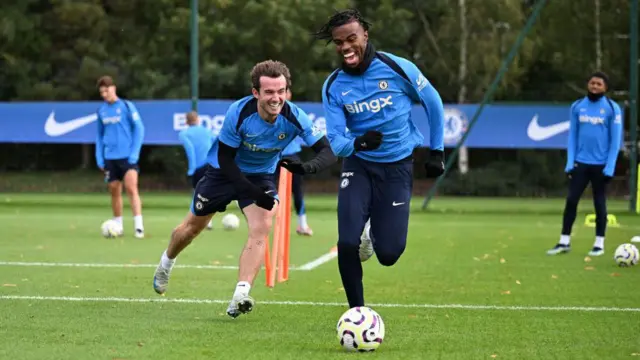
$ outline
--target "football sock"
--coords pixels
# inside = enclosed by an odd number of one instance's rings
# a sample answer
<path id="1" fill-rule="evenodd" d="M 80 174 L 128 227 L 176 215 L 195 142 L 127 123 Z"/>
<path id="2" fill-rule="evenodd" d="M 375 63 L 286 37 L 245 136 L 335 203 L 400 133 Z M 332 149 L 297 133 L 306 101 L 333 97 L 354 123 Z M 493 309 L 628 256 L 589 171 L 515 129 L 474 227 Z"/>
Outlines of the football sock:
<path id="1" fill-rule="evenodd" d="M 351 245 L 342 245 L 338 242 L 338 259 L 339 269 L 342 281 L 343 287 L 345 291 L 350 308 L 358 306 L 364 306 L 363 283 L 362 284 L 363 273 L 362 264 L 359 257 L 359 247 Z"/>
<path id="2" fill-rule="evenodd" d="M 138 216 L 134 216 L 134 226 L 136 230 L 144 230 L 143 221 L 142 215 L 136 215 Z"/>
<path id="3" fill-rule="evenodd" d="M 570 245 L 570 235 L 561 235 L 560 239 L 559 244 L 567 246 Z"/>
<path id="4" fill-rule="evenodd" d="M 233 297 L 245 296 L 249 294 L 251 287 L 250 283 L 246 281 L 239 281 L 236 286 Z"/>
<path id="5" fill-rule="evenodd" d="M 123 218 L 122 216 L 118 216 L 113 218 L 118 224 L 122 226 L 123 224 Z"/>
<path id="6" fill-rule="evenodd" d="M 307 222 L 306 214 L 302 214 L 298 216 L 298 224 L 300 227 L 304 229 L 308 227 Z"/>
<path id="7" fill-rule="evenodd" d="M 594 246 L 595 247 L 602 249 L 604 249 L 604 242 L 605 238 L 602 236 L 596 236 Z"/>
<path id="8" fill-rule="evenodd" d="M 167 256 L 166 252 L 167 251 L 163 252 L 161 259 L 161 266 L 166 269 L 171 270 L 175 262 L 175 259 L 171 259 Z"/>

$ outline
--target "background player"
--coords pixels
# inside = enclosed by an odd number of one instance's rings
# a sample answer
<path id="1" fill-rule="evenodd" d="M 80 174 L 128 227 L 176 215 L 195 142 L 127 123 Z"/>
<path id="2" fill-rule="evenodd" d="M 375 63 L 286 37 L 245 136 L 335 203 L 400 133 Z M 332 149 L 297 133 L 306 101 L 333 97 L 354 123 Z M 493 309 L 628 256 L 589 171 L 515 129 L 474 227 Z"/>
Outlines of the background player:
<path id="1" fill-rule="evenodd" d="M 191 110 L 186 117 L 186 122 L 189 127 L 179 132 L 179 139 L 185 151 L 188 163 L 187 175 L 194 190 L 197 183 L 205 175 L 207 164 L 207 154 L 213 143 L 214 139 L 213 133 L 209 130 L 201 126 L 197 112 Z M 212 229 L 212 221 L 210 221 L 207 228 Z"/>
<path id="2" fill-rule="evenodd" d="M 293 173 L 291 187 L 294 200 L 294 206 L 298 219 L 298 226 L 296 231 L 299 235 L 312 236 L 313 232 L 307 222 L 306 208 L 304 201 L 304 175 Z M 301 146 L 303 142 L 300 137 L 297 137 L 282 151 L 283 159 L 298 162 L 302 161 L 298 154 L 303 150 Z M 287 100 L 290 101 L 292 96 L 290 89 L 287 92 Z M 280 169 L 279 165 L 276 174 L 276 179 L 279 179 Z"/>
<path id="3" fill-rule="evenodd" d="M 98 122 L 97 120 L 96 157 L 97 166 L 105 173 L 105 177 L 111 196 L 112 211 L 115 220 L 122 226 L 122 183 L 128 196 L 134 217 L 135 238 L 144 238 L 144 230 L 142 214 L 142 207 L 138 189 L 138 175 L 139 169 L 138 162 L 144 136 L 144 126 L 141 118 L 134 104 L 129 101 L 121 99 L 116 95 L 116 86 L 112 78 L 108 76 L 103 76 L 98 80 L 97 85 L 100 95 L 106 102 L 97 110 Z"/>
<path id="4" fill-rule="evenodd" d="M 550 255 L 569 252 L 571 232 L 576 216 L 578 203 L 587 185 L 591 182 L 593 199 L 596 216 L 595 242 L 592 249 L 588 254 L 592 256 L 600 256 L 604 254 L 604 244 L 607 221 L 606 194 L 606 186 L 613 177 L 617 158 L 621 143 L 622 129 L 622 122 L 621 111 L 618 105 L 605 95 L 609 85 L 608 76 L 602 72 L 596 72 L 589 78 L 587 88 L 587 95 L 573 103 L 570 109 L 570 122 L 569 137 L 567 149 L 567 162 L 565 170 L 569 178 L 569 190 L 565 205 L 560 241 L 555 247 L 546 252 Z"/>
<path id="5" fill-rule="evenodd" d="M 328 139 L 335 154 L 344 158 L 338 200 L 338 262 L 343 285 L 350 307 L 364 306 L 362 261 L 366 261 L 375 250 L 379 262 L 386 266 L 394 265 L 405 250 L 413 182 L 413 167 L 412 154 L 415 147 L 423 146 L 423 136 L 417 129 L 410 114 L 413 101 L 420 102 L 426 111 L 430 127 L 430 157 L 425 165 L 427 176 L 436 177 L 444 172 L 443 136 L 443 103 L 438 93 L 412 62 L 388 53 L 377 52 L 368 40 L 369 23 L 354 9 L 335 13 L 316 34 L 317 38 L 333 41 L 343 65 L 331 74 L 324 83 L 322 94 L 327 124 Z"/>
<path id="6" fill-rule="evenodd" d="M 277 191 L 274 175 L 282 151 L 297 135 L 305 140 L 317 154 L 309 162 L 284 161 L 280 163 L 293 173 L 315 173 L 332 164 L 336 159 L 325 136 L 315 129 L 304 111 L 286 99 L 286 92 L 290 83 L 290 72 L 284 63 L 269 60 L 258 64 L 251 70 L 252 95 L 235 102 L 228 109 L 220 134 L 215 140 L 208 156 L 209 169 L 196 187 L 190 213 L 173 232 L 169 246 L 162 256 L 154 277 L 153 286 L 155 291 L 161 294 L 166 291 L 171 269 L 177 256 L 202 230 L 215 212 L 224 212 L 231 201 L 237 200 L 246 218 L 249 232 L 246 244 L 240 256 L 238 282 L 226 313 L 234 318 L 253 309 L 254 302 L 249 293 L 254 279 L 263 263 L 265 247 L 264 239 L 270 232 L 276 209 Z"/>

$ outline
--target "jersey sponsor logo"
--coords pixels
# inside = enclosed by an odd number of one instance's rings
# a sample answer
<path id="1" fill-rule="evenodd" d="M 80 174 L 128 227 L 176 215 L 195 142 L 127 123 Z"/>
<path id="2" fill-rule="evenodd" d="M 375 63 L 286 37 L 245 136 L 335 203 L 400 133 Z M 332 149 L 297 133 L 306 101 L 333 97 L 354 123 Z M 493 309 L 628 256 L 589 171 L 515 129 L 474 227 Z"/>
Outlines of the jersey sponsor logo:
<path id="1" fill-rule="evenodd" d="M 383 108 L 389 105 L 393 105 L 392 98 L 391 94 L 389 96 L 382 98 L 376 99 L 369 101 L 370 102 L 365 101 L 358 103 L 354 101 L 353 103 L 344 105 L 347 111 L 352 114 L 356 114 L 365 112 L 369 111 L 375 113 L 379 112 Z"/>
<path id="2" fill-rule="evenodd" d="M 254 144 L 252 144 L 246 141 L 241 142 L 247 150 L 254 152 L 264 152 L 269 153 L 274 152 L 278 152 L 282 150 L 282 148 L 261 148 Z"/>
<path id="3" fill-rule="evenodd" d="M 600 124 L 604 124 L 606 118 L 598 116 L 580 115 L 578 120 L 582 123 L 590 123 L 596 125 Z"/>

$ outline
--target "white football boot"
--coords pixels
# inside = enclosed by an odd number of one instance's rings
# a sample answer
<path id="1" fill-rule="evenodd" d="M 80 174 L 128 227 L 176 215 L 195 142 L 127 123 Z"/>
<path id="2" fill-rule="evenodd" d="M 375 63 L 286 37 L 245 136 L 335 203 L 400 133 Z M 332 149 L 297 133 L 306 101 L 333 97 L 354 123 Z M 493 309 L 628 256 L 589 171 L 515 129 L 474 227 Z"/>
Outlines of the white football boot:
<path id="1" fill-rule="evenodd" d="M 366 223 L 360 239 L 361 240 L 359 248 L 359 255 L 361 262 L 367 261 L 372 256 L 374 252 L 372 240 L 370 233 L 370 227 L 371 229 L 370 222 L 370 218 Z"/>

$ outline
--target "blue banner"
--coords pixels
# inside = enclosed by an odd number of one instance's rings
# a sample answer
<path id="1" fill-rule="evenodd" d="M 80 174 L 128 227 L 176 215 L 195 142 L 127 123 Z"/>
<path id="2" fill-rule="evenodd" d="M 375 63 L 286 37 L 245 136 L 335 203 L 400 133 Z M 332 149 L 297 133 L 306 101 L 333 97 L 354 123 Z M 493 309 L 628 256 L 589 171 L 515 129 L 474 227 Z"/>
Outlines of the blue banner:
<path id="1" fill-rule="evenodd" d="M 471 148 L 517 148 L 562 149 L 566 147 L 569 124 L 569 105 L 560 106 L 556 105 L 487 105 L 466 140 L 466 145 Z M 102 102 L 17 102 L 13 103 L 0 103 L 0 142 L 25 143 L 95 143 L 96 129 L 96 111 Z M 134 101 L 142 117 L 145 127 L 145 135 L 144 144 L 163 145 L 179 145 L 178 132 L 186 127 L 185 120 L 186 114 L 190 109 L 190 100 L 154 100 L 152 101 Z M 469 122 L 479 105 L 445 105 L 445 146 L 454 147 L 468 128 Z M 229 100 L 202 100 L 197 104 L 202 123 L 216 135 L 221 128 L 227 108 L 233 102 Z M 306 111 L 319 129 L 326 130 L 323 108 L 320 103 L 294 102 Z M 429 128 L 423 108 L 417 105 L 412 109 L 412 116 L 425 138 L 425 146 L 429 146 Z"/>

